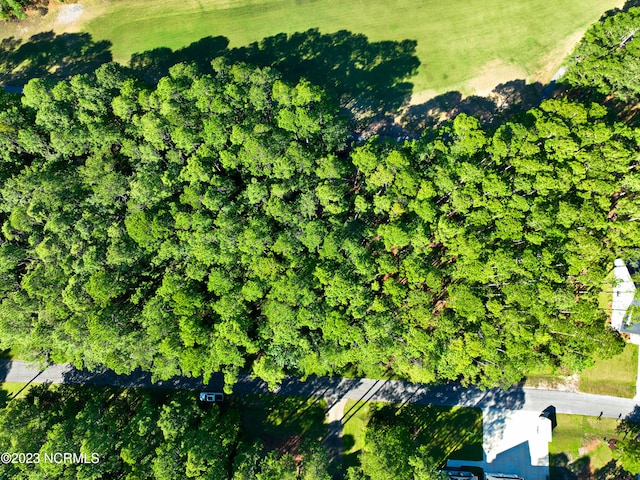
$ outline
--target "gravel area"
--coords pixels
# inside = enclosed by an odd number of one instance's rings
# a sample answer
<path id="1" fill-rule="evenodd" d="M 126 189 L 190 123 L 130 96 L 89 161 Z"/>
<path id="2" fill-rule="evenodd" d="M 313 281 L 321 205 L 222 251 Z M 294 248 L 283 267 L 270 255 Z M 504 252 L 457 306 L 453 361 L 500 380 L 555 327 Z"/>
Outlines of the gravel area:
<path id="1" fill-rule="evenodd" d="M 85 7 L 81 4 L 71 4 L 69 5 L 65 5 L 60 7 L 58 11 L 58 15 L 55 22 L 56 26 L 65 25 L 70 24 L 78 20 L 82 15 Z"/>

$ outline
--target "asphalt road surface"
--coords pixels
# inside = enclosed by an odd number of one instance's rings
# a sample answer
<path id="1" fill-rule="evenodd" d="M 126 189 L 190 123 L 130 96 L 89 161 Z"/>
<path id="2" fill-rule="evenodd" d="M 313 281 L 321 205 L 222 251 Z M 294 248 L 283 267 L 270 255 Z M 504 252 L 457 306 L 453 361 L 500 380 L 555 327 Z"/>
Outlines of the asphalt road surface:
<path id="1" fill-rule="evenodd" d="M 320 397 L 328 399 L 330 409 L 333 403 L 345 399 L 380 401 L 398 403 L 430 404 L 444 406 L 461 406 L 510 410 L 541 411 L 551 406 L 555 407 L 557 413 L 575 414 L 613 418 L 626 417 L 636 406 L 637 400 L 592 394 L 514 387 L 507 390 L 497 389 L 483 390 L 473 387 L 466 388 L 456 384 L 434 387 L 392 380 L 352 379 L 315 377 L 304 382 L 294 379 L 286 379 L 274 393 L 285 396 Z M 153 382 L 150 374 L 138 371 L 128 375 L 118 375 L 111 371 L 91 372 L 78 370 L 68 365 L 53 365 L 41 371 L 34 365 L 20 361 L 0 360 L 0 381 L 31 383 L 63 383 L 89 385 L 107 385 L 125 387 L 154 387 L 174 389 L 221 391 L 223 384 L 222 375 L 215 376 L 206 386 L 201 380 L 183 377 L 178 377 L 165 381 Z M 235 393 L 265 393 L 269 391 L 264 382 L 242 374 L 234 388 Z"/>

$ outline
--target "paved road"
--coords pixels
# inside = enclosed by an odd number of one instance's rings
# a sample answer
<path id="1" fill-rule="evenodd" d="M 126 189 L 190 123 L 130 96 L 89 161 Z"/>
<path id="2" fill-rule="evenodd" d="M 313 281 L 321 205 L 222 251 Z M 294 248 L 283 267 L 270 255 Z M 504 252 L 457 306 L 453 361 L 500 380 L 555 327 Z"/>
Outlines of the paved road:
<path id="1" fill-rule="evenodd" d="M 286 379 L 276 393 L 285 396 L 320 397 L 327 398 L 329 409 L 343 399 L 382 401 L 400 403 L 431 404 L 445 406 L 461 406 L 510 410 L 541 411 L 550 406 L 555 407 L 557 413 L 576 414 L 614 418 L 624 417 L 632 412 L 637 404 L 636 400 L 599 395 L 514 387 L 507 390 L 495 389 L 483 391 L 473 387 L 467 388 L 457 385 L 431 387 L 399 381 L 383 380 L 331 378 L 320 378 L 316 377 L 303 382 L 293 379 Z M 0 360 L 0 381 L 41 383 L 45 382 L 132 387 L 153 387 L 195 390 L 220 390 L 223 384 L 222 377 L 218 375 L 205 386 L 200 380 L 182 377 L 160 382 L 153 382 L 149 373 L 137 372 L 130 375 L 119 375 L 107 370 L 97 373 L 79 371 L 68 365 L 54 365 L 41 372 L 34 366 L 21 361 Z M 265 383 L 242 374 L 233 391 L 239 393 L 265 393 L 269 391 Z M 350 414 L 346 410 L 345 418 Z"/>

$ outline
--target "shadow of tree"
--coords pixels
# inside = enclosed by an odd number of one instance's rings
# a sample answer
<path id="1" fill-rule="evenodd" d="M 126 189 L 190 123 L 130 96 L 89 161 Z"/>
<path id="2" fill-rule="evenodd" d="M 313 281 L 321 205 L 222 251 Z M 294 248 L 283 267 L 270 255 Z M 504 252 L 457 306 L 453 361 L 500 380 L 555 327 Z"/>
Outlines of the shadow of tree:
<path id="1" fill-rule="evenodd" d="M 595 469 L 592 462 L 596 457 L 586 455 L 574 460 L 565 453 L 558 453 L 549 455 L 550 474 L 551 480 L 631 480 L 638 477 L 627 472 L 618 460 L 614 459 L 609 461 L 602 467 Z M 622 419 L 623 425 L 618 425 L 617 434 L 625 437 L 629 435 L 633 436 L 637 434 L 637 426 L 634 428 L 624 428 L 624 423 L 629 421 L 632 425 L 640 422 L 640 406 L 635 406 L 633 410 Z M 610 438 L 608 441 L 610 449 L 615 449 L 618 440 Z"/>
<path id="2" fill-rule="evenodd" d="M 46 77 L 55 80 L 67 79 L 74 75 L 91 72 L 104 63 L 110 62 L 112 58 L 110 50 L 111 42 L 104 40 L 95 42 L 88 33 L 66 33 L 58 35 L 51 31 L 32 36 L 27 42 L 11 37 L 0 41 L 0 86 L 23 86 L 29 79 Z"/>
<path id="3" fill-rule="evenodd" d="M 254 437 L 264 437 L 268 436 L 272 438 L 287 439 L 295 435 L 303 435 L 306 439 L 316 442 L 321 440 L 326 434 L 327 426 L 324 422 L 326 410 L 324 405 L 311 399 L 296 397 L 281 397 L 271 394 L 240 394 L 228 398 L 230 405 L 242 410 L 241 415 L 245 432 Z"/>
<path id="4" fill-rule="evenodd" d="M 378 423 L 393 425 L 404 425 L 409 428 L 413 440 L 418 444 L 428 445 L 431 458 L 438 464 L 444 464 L 447 459 L 459 459 L 480 461 L 483 457 L 483 414 L 480 409 L 443 407 L 439 407 L 432 405 L 407 405 L 403 407 L 393 404 L 373 404 L 373 412 L 370 422 L 373 426 Z"/>
<path id="5" fill-rule="evenodd" d="M 155 84 L 161 78 L 167 75 L 170 67 L 178 63 L 185 62 L 196 63 L 202 71 L 208 71 L 210 68 L 210 63 L 214 58 L 228 54 L 227 48 L 230 41 L 225 37 L 221 36 L 213 37 L 209 36 L 192 43 L 188 46 L 175 51 L 165 47 L 133 54 L 130 60 L 129 67 L 144 81 L 151 84 Z"/>
<path id="6" fill-rule="evenodd" d="M 167 74 L 170 67 L 181 62 L 195 63 L 204 71 L 208 71 L 211 60 L 222 55 L 232 62 L 243 62 L 260 67 L 272 67 L 279 71 L 285 80 L 294 83 L 304 78 L 324 89 L 354 121 L 353 130 L 368 135 L 374 133 L 395 138 L 404 135 L 418 136 L 424 129 L 436 126 L 462 113 L 474 115 L 488 127 L 526 110 L 539 103 L 543 86 L 539 84 L 528 84 L 522 79 L 499 84 L 488 97 L 472 96 L 464 98 L 460 92 L 448 92 L 419 105 L 408 106 L 413 86 L 408 80 L 416 73 L 420 63 L 415 53 L 417 43 L 413 40 L 372 42 L 364 35 L 343 30 L 333 33 L 321 33 L 317 28 L 302 32 L 271 36 L 247 46 L 229 49 L 229 39 L 221 36 L 207 36 L 181 49 L 159 48 L 132 55 L 129 66 L 140 79 L 152 84 Z M 21 86 L 31 78 L 43 76 L 57 81 L 82 73 L 89 73 L 102 64 L 112 60 L 109 41 L 94 42 L 88 33 L 60 34 L 46 32 L 31 37 L 26 43 L 11 37 L 0 42 L 0 84 L 10 91 L 11 86 Z M 402 117 L 400 124 L 396 121 L 400 113 Z"/>
<path id="7" fill-rule="evenodd" d="M 569 457 L 564 453 L 557 454 L 550 454 L 549 458 L 550 478 L 554 480 L 576 480 L 576 475 L 571 471 L 569 467 L 570 463 Z"/>
<path id="8" fill-rule="evenodd" d="M 234 62 L 242 62 L 259 67 L 271 67 L 277 70 L 287 82 L 295 83 L 304 78 L 323 89 L 361 125 L 369 124 L 372 120 L 395 114 L 408 102 L 414 86 L 406 80 L 416 73 L 420 63 L 415 53 L 417 42 L 411 40 L 370 42 L 366 36 L 343 30 L 325 35 L 315 28 L 302 32 L 275 35 L 243 47 L 228 49 L 228 39 L 220 36 L 203 38 L 182 49 L 174 51 L 166 47 L 134 54 L 129 65 L 145 82 L 154 83 L 167 74 L 169 67 L 180 62 L 195 62 L 206 72 L 212 59 L 222 55 Z"/>
<path id="9" fill-rule="evenodd" d="M 621 467 L 615 460 L 611 460 L 605 465 L 601 468 L 596 470 L 593 477 L 597 480 L 631 480 L 638 477 L 635 477 Z"/>
<path id="10" fill-rule="evenodd" d="M 463 97 L 462 93 L 455 91 L 448 92 L 433 98 L 419 105 L 413 105 L 405 109 L 402 119 L 402 126 L 412 133 L 435 127 L 454 118 L 461 113 L 475 116 L 486 126 L 493 126 L 503 121 L 514 117 L 539 104 L 544 88 L 542 84 L 538 83 L 527 84 L 525 80 L 518 79 L 497 85 L 487 97 L 477 96 Z"/>
<path id="11" fill-rule="evenodd" d="M 550 476 L 551 480 L 632 480 L 633 477 L 613 460 L 609 461 L 605 466 L 594 471 L 593 470 L 590 457 L 582 457 L 572 462 L 565 453 L 550 454 Z"/>
<path id="12" fill-rule="evenodd" d="M 636 424 L 640 424 L 640 405 L 636 405 L 631 412 L 624 417 L 625 422 L 631 422 Z"/>
<path id="13" fill-rule="evenodd" d="M 3 355 L 9 351 L 7 350 L 6 350 L 2 352 L 3 356 L 3 357 L 0 358 L 0 382 L 4 382 L 10 369 L 11 364 L 10 361 L 10 357 L 6 356 Z"/>
<path id="14" fill-rule="evenodd" d="M 395 113 L 409 101 L 413 85 L 406 80 L 416 74 L 420 63 L 415 53 L 417 42 L 412 40 L 370 42 L 365 35 L 342 30 L 334 33 L 322 34 L 317 28 L 289 35 L 281 34 L 269 37 L 245 47 L 230 50 L 230 59 L 258 66 L 271 66 L 280 72 L 287 81 L 294 82 L 304 78 L 333 94 L 342 107 L 347 109 L 359 123 L 369 123 L 374 119 Z"/>

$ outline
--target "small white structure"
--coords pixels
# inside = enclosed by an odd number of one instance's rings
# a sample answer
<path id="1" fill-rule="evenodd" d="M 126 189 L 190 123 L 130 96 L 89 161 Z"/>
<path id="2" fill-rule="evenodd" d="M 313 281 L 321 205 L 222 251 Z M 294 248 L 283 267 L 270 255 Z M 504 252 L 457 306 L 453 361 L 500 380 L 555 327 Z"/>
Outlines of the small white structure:
<path id="1" fill-rule="evenodd" d="M 614 263 L 614 279 L 612 305 L 611 324 L 612 328 L 621 332 L 633 334 L 635 332 L 627 331 L 629 326 L 628 310 L 634 302 L 636 290 L 635 286 L 625 262 L 621 259 L 616 259 Z"/>

